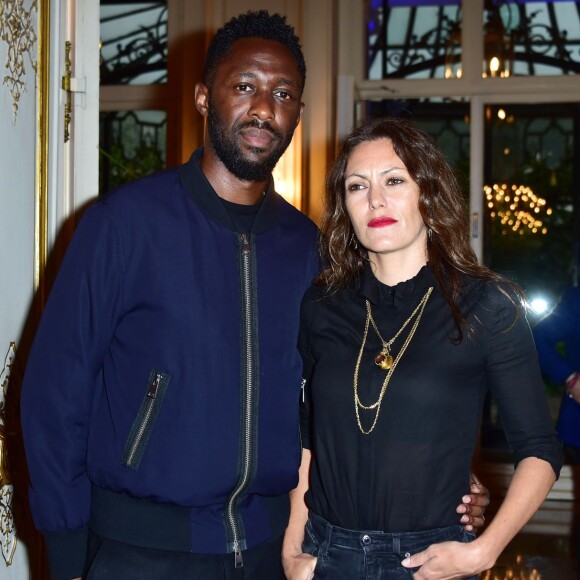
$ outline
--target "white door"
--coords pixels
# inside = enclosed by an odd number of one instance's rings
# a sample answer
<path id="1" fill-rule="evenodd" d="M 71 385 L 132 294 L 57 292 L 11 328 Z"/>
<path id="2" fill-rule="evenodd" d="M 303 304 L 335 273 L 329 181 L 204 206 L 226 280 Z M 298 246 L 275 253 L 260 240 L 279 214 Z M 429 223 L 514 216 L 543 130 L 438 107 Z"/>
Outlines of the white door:
<path id="1" fill-rule="evenodd" d="M 98 30 L 99 2 L 95 0 L 34 0 L 14 0 L 0 3 L 0 77 L 4 80 L 0 87 L 0 224 L 0 413 L 0 577 L 4 580 L 22 580 L 30 578 L 47 578 L 39 537 L 27 519 L 24 505 L 14 505 L 13 497 L 26 498 L 26 473 L 23 455 L 17 438 L 7 435 L 18 429 L 18 398 L 23 368 L 48 287 L 47 262 L 54 266 L 59 260 L 58 249 L 70 234 L 76 212 L 98 193 Z M 71 41 L 70 59 L 71 117 L 69 141 L 64 142 L 64 123 L 67 94 L 61 87 L 65 70 L 66 40 Z"/>

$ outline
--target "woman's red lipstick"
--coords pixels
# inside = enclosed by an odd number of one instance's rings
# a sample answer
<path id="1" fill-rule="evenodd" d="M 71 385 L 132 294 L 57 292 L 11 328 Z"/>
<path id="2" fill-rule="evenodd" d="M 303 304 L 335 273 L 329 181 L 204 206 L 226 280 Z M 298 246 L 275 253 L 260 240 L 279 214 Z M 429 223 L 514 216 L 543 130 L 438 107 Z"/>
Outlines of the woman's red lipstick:
<path id="1" fill-rule="evenodd" d="M 368 222 L 367 226 L 373 228 L 377 228 L 389 226 L 397 222 L 398 220 L 388 217 L 382 217 L 378 218 L 374 218 Z"/>

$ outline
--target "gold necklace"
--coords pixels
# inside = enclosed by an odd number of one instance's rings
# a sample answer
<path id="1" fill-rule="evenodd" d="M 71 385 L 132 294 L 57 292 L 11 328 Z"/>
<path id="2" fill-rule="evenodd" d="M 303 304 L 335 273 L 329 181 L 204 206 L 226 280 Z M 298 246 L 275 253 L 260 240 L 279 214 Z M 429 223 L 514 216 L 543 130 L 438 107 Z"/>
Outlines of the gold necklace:
<path id="1" fill-rule="evenodd" d="M 384 370 L 389 370 L 392 366 L 394 361 L 393 357 L 390 353 L 390 348 L 394 342 L 421 308 L 428 299 L 432 289 L 430 287 L 426 294 L 396 334 L 387 342 L 382 337 L 372 316 L 370 302 L 366 299 L 367 321 L 369 320 L 382 344 L 382 348 L 380 352 L 374 359 L 375 364 Z M 366 339 L 366 333 L 363 342 L 363 346 Z"/>
<path id="2" fill-rule="evenodd" d="M 427 302 L 434 288 L 430 286 L 417 306 L 396 334 L 390 341 L 386 342 L 380 334 L 372 316 L 370 302 L 366 299 L 366 304 L 367 314 L 363 339 L 355 367 L 353 383 L 355 408 L 355 412 L 358 426 L 362 433 L 366 435 L 370 434 L 375 428 L 379 415 L 382 401 L 393 373 L 397 365 L 414 335 L 420 321 Z M 372 325 L 383 346 L 380 354 L 375 357 L 375 364 L 388 371 L 383 383 L 379 396 L 376 402 L 368 406 L 363 404 L 360 400 L 358 394 L 358 378 L 360 365 L 368 334 L 370 323 Z M 415 321 L 403 345 L 395 358 L 390 355 L 390 346 L 416 315 Z M 365 431 L 361 423 L 359 412 L 359 408 L 365 410 L 372 410 L 376 409 L 373 422 L 369 430 Z"/>

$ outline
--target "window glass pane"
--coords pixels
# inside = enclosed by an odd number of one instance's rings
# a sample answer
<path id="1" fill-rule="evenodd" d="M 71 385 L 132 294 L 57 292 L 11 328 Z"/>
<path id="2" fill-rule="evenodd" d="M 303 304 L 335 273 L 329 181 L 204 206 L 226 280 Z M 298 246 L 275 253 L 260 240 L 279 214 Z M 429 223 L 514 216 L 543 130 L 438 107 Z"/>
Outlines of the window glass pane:
<path id="1" fill-rule="evenodd" d="M 512 105 L 495 105 L 486 107 L 485 174 L 486 215 L 485 220 L 485 261 L 492 268 L 520 284 L 524 289 L 532 307 L 528 317 L 532 325 L 556 303 L 565 288 L 572 285 L 578 273 L 577 255 L 580 239 L 579 223 L 580 209 L 580 175 L 577 162 L 580 157 L 580 104 L 558 104 Z M 495 403 L 490 400 L 483 420 L 482 443 L 484 448 L 499 450 L 507 448 Z M 562 394 L 562 385 L 552 385 L 546 378 L 546 387 L 554 420 L 557 416 Z"/>
<path id="2" fill-rule="evenodd" d="M 484 57 L 483 72 L 484 76 L 538 76 L 576 74 L 580 73 L 580 2 L 565 0 L 534 1 L 530 0 L 487 0 L 485 4 L 484 27 Z"/>
<path id="3" fill-rule="evenodd" d="M 100 12 L 101 56 L 100 73 L 102 85 L 129 84 L 148 84 L 165 83 L 167 79 L 167 2 L 162 1 L 148 2 L 118 2 L 109 0 L 101 3 Z"/>
<path id="4" fill-rule="evenodd" d="M 396 78 L 446 78 L 452 76 L 461 76 L 461 0 L 370 0 L 368 4 L 367 25 L 367 75 L 369 79 Z"/>
<path id="5" fill-rule="evenodd" d="M 469 193 L 470 126 L 469 121 L 469 102 L 463 99 L 452 99 L 430 98 L 426 99 L 386 100 L 382 101 L 366 101 L 364 105 L 365 113 L 367 118 L 385 116 L 410 118 L 414 125 L 426 132 L 434 138 L 454 169 L 460 181 L 467 201 Z"/>
<path id="6" fill-rule="evenodd" d="M 165 111 L 150 110 L 128 111 L 100 112 L 100 143 L 99 172 L 100 192 L 105 193 L 121 184 L 149 174 L 164 168 L 166 164 L 166 139 L 167 115 Z"/>
<path id="7" fill-rule="evenodd" d="M 574 156 L 579 154 L 578 129 L 580 121 L 580 104 L 536 105 L 502 105 L 488 106 L 486 110 L 486 149 L 485 172 L 487 215 L 487 245 L 486 260 L 492 268 L 514 279 L 523 286 L 531 298 L 542 296 L 552 305 L 571 280 L 574 250 L 578 235 L 573 235 L 574 214 L 578 216 L 580 187 L 578 172 L 574 170 Z"/>

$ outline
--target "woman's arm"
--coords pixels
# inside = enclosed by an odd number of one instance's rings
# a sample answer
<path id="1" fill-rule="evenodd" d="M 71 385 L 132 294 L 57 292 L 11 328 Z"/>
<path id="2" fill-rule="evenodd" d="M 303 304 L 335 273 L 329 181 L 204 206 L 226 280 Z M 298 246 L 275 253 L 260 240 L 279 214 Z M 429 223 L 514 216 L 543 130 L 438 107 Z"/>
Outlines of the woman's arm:
<path id="1" fill-rule="evenodd" d="M 546 497 L 556 478 L 553 468 L 547 461 L 529 456 L 518 464 L 511 482 L 505 499 L 493 520 L 482 534 L 471 543 L 447 542 L 432 545 L 426 550 L 403 560 L 402 565 L 406 567 L 422 567 L 414 576 L 417 580 L 442 580 L 474 575 L 491 568 L 507 545 L 538 509 Z"/>
<path id="2" fill-rule="evenodd" d="M 302 460 L 299 472 L 299 480 L 298 485 L 290 494 L 290 500 L 291 508 L 289 522 L 284 538 L 282 552 L 282 560 L 285 574 L 288 580 L 308 580 L 313 579 L 317 558 L 308 554 L 303 553 L 301 548 L 304 537 L 304 530 L 308 517 L 308 510 L 304 498 L 309 486 L 309 474 L 311 458 L 311 451 L 303 448 Z"/>

